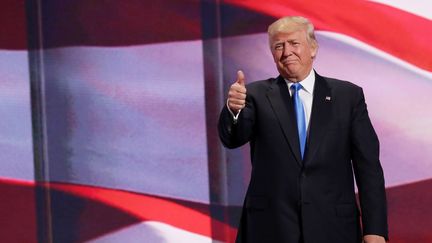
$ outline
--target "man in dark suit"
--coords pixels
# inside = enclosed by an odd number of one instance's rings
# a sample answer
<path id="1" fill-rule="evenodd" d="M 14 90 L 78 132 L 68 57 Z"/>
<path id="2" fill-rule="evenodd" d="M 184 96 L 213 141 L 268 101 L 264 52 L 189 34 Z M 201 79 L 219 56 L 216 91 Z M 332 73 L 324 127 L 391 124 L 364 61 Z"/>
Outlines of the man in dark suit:
<path id="1" fill-rule="evenodd" d="M 268 30 L 271 51 L 280 76 L 276 78 L 253 82 L 245 86 L 243 73 L 239 70 L 236 82 L 230 87 L 226 106 L 222 110 L 219 121 L 219 134 L 224 145 L 229 148 L 236 148 L 250 142 L 252 166 L 251 179 L 246 195 L 236 242 L 249 243 L 355 243 L 363 241 L 369 243 L 384 242 L 387 237 L 387 211 L 383 172 L 379 159 L 379 142 L 368 115 L 362 89 L 351 83 L 321 76 L 313 70 L 312 64 L 317 52 L 318 44 L 315 38 L 313 25 L 304 17 L 285 17 L 271 24 Z M 354 177 L 358 185 L 360 211 L 356 201 Z"/>

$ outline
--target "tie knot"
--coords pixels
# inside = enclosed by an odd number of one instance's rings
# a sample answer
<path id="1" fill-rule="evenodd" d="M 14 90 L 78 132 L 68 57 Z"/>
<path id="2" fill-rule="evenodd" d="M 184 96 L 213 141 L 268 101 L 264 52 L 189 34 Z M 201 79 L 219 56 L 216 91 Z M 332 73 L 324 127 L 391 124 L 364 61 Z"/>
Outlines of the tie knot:
<path id="1" fill-rule="evenodd" d="M 302 85 L 299 83 L 294 83 L 291 85 L 291 89 L 292 89 L 297 92 L 298 91 L 301 89 L 302 89 Z"/>

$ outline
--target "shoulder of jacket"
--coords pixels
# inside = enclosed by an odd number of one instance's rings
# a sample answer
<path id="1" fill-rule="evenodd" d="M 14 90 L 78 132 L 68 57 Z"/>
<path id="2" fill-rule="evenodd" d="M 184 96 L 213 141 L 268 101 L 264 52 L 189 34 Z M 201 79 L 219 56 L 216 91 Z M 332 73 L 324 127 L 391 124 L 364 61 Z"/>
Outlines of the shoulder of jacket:
<path id="1" fill-rule="evenodd" d="M 268 78 L 270 79 L 254 81 L 247 84 L 246 87 L 249 91 L 249 89 L 252 90 L 258 89 L 259 90 L 266 90 L 278 80 L 275 78 Z"/>
<path id="2" fill-rule="evenodd" d="M 345 90 L 361 90 L 362 88 L 356 84 L 353 83 L 349 81 L 333 78 L 321 76 L 328 84 L 330 88 L 335 88 Z"/>

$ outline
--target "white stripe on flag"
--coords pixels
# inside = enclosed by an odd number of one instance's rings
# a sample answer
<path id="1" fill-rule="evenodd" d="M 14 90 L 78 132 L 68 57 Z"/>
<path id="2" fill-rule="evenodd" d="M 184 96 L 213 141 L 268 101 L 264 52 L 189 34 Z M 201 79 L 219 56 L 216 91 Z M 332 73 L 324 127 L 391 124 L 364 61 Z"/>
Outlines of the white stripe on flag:
<path id="1" fill-rule="evenodd" d="M 137 243 L 217 243 L 220 241 L 212 241 L 211 238 L 180 229 L 164 223 L 152 221 L 148 221 L 130 226 L 100 237 L 96 239 L 88 241 L 88 243 L 116 243 L 120 242 Z"/>

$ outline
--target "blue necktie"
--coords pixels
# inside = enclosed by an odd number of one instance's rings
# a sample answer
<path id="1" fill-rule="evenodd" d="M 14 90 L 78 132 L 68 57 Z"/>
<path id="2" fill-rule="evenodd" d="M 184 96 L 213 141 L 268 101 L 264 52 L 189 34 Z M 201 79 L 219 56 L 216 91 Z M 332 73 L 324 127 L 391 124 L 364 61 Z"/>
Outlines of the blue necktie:
<path id="1" fill-rule="evenodd" d="M 302 159 L 304 158 L 304 154 L 307 134 L 306 133 L 306 127 L 305 114 L 303 104 L 299 96 L 299 90 L 301 90 L 303 86 L 299 83 L 295 83 L 293 84 L 292 84 L 291 88 L 293 92 L 292 96 L 294 104 L 295 112 L 296 112 L 297 126 L 298 130 L 300 147 L 301 151 L 301 155 Z"/>

